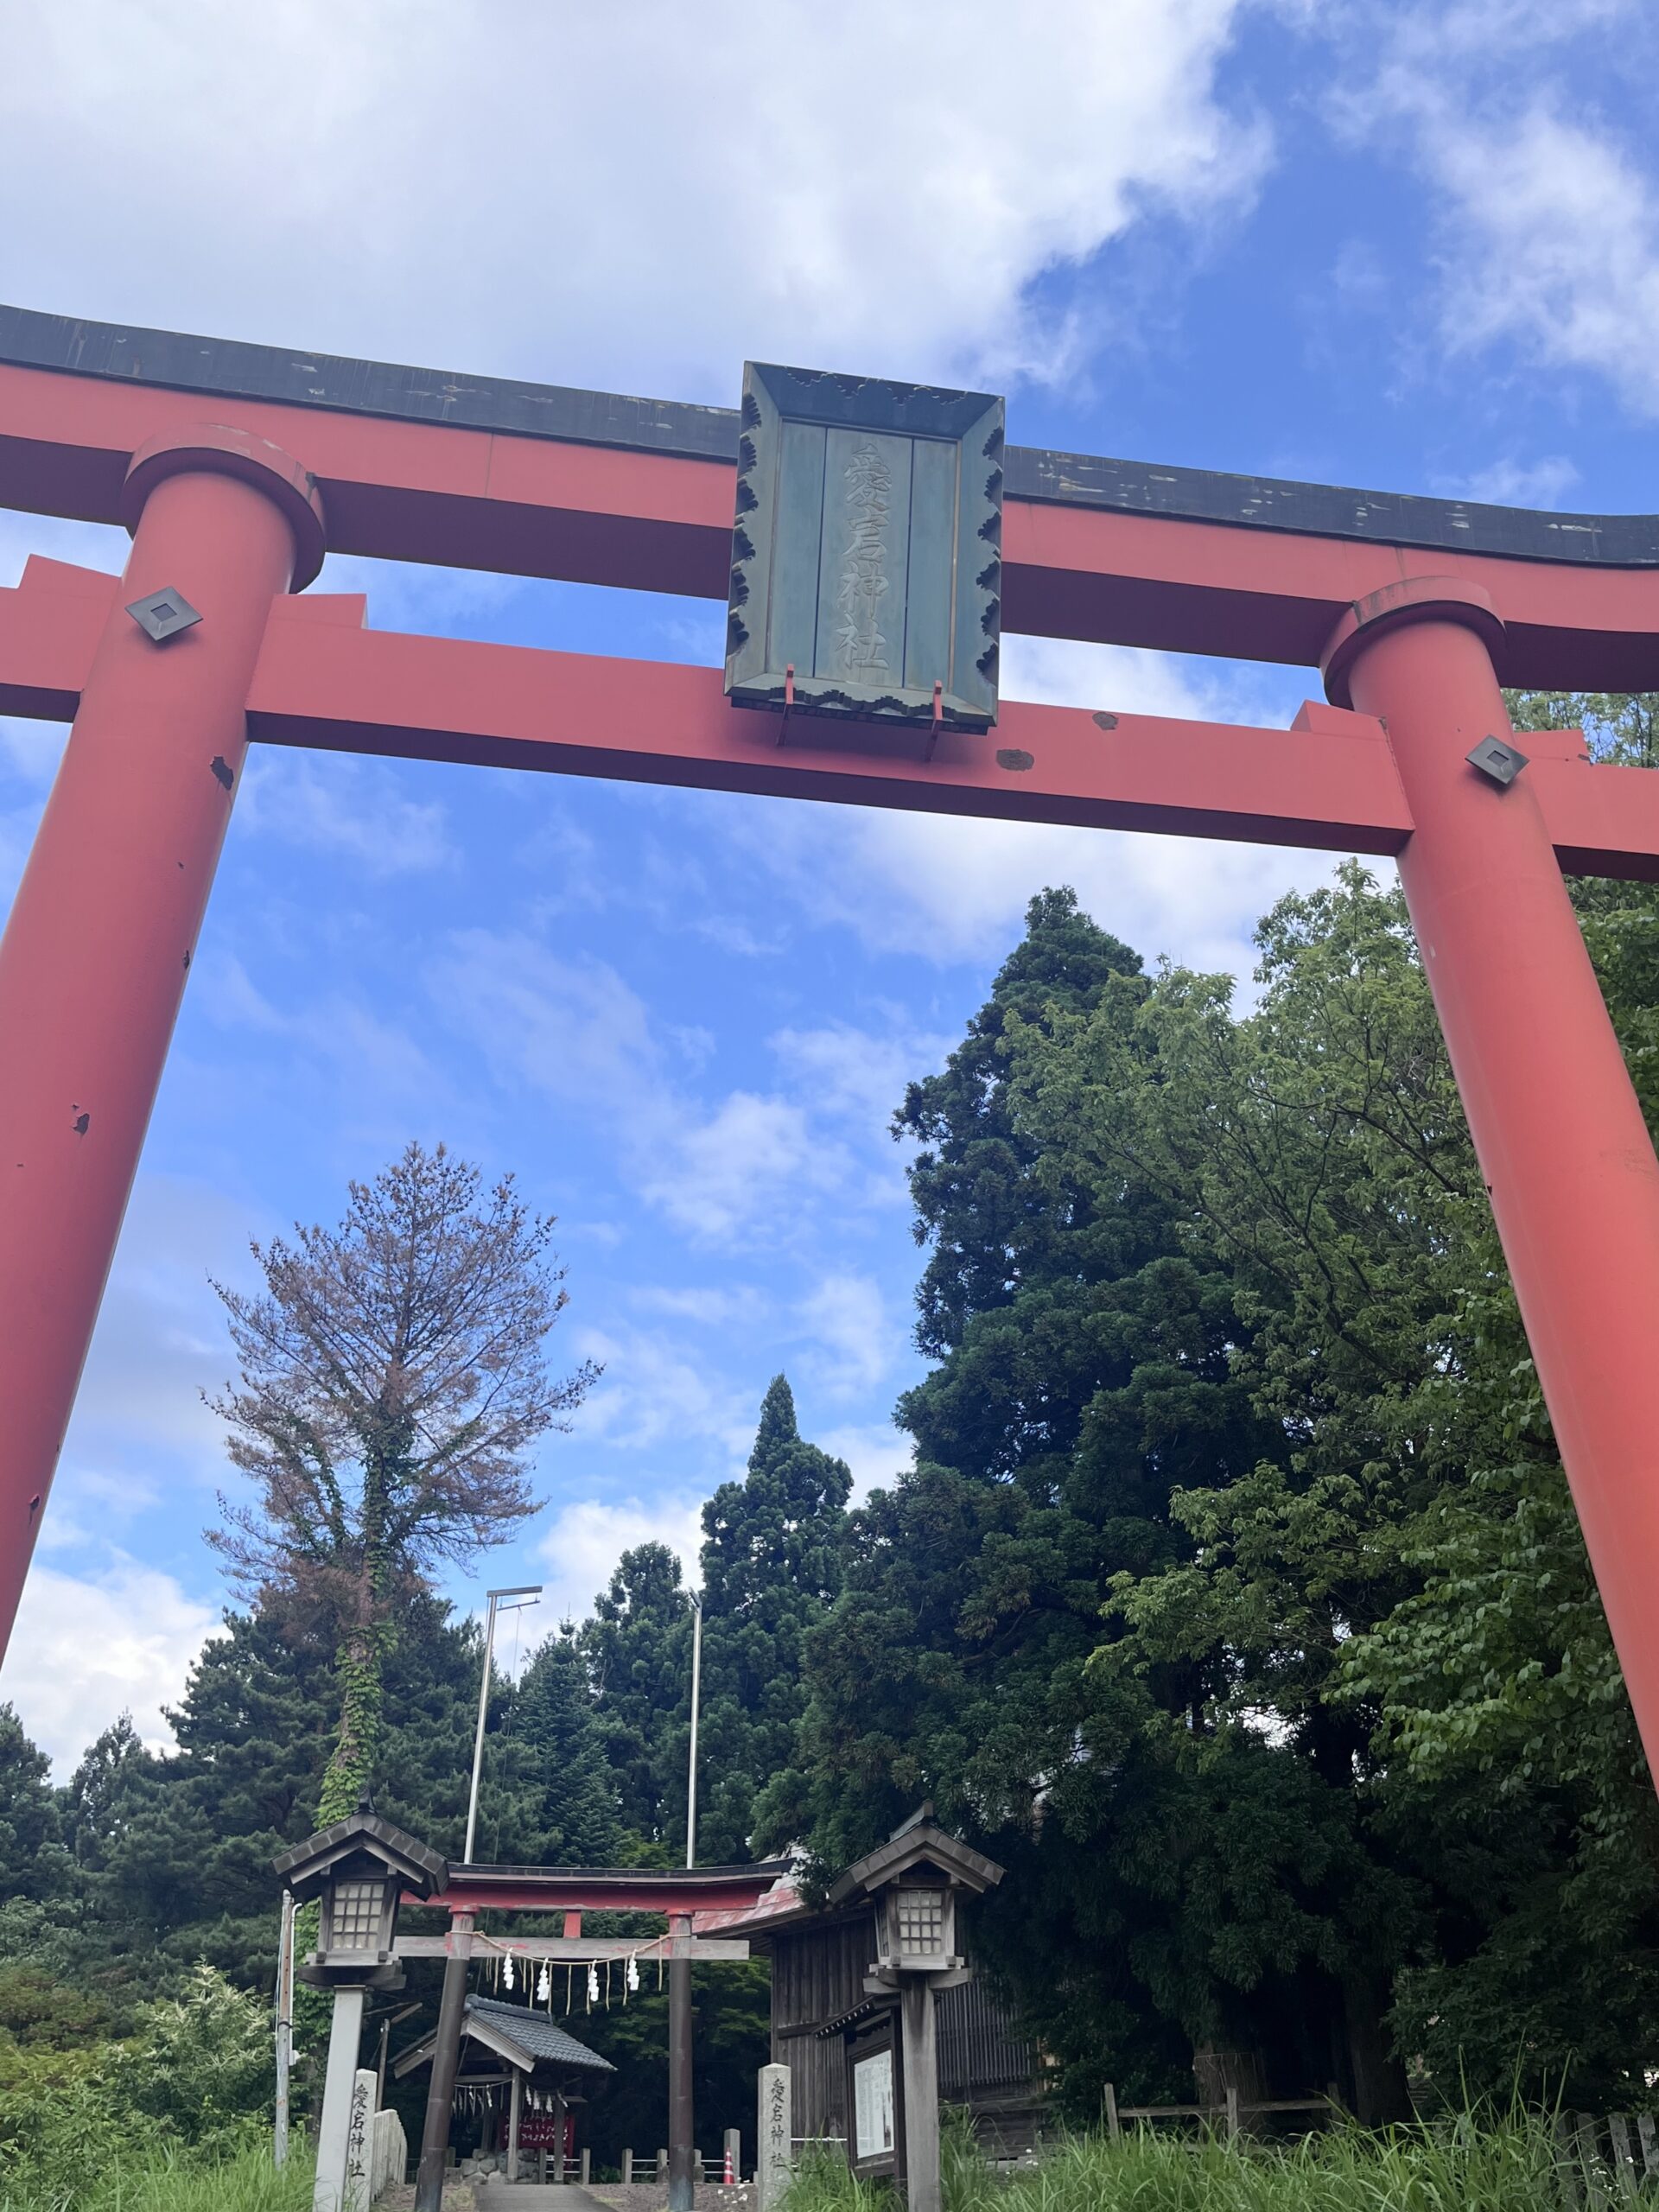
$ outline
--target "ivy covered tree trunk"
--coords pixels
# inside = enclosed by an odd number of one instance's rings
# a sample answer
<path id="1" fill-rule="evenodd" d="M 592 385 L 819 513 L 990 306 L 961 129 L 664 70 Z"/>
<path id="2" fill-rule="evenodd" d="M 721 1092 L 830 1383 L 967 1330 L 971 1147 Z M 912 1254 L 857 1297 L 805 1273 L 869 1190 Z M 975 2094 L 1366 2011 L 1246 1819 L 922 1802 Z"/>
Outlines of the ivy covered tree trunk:
<path id="1" fill-rule="evenodd" d="M 362 1546 L 358 1617 L 339 1648 L 340 1723 L 335 1744 L 323 1781 L 318 1813 L 323 1826 L 347 1816 L 374 1782 L 383 1730 L 385 1663 L 390 1633 L 386 1614 L 391 1580 L 388 1541 L 389 1503 L 399 1486 L 408 1483 L 408 1423 L 388 1418 L 377 1407 L 374 1427 L 401 1432 L 391 1438 L 378 1436 L 364 1446 L 360 1519 Z"/>
<path id="2" fill-rule="evenodd" d="M 327 1826 L 350 1815 L 374 1780 L 384 1719 L 384 1662 L 388 1637 L 386 1625 L 377 1619 L 353 1631 L 339 1653 L 340 1708 L 338 1732 L 319 1796 L 319 1825 Z"/>

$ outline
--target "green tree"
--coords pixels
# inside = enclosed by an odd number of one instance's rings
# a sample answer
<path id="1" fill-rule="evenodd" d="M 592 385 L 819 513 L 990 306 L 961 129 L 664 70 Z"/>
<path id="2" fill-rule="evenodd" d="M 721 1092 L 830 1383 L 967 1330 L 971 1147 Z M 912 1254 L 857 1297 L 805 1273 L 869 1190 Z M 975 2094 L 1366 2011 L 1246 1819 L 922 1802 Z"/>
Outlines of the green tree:
<path id="1" fill-rule="evenodd" d="M 1153 992 L 1136 957 L 1084 918 L 1069 892 L 1033 900 L 1027 934 L 944 1073 L 911 1088 L 899 1124 L 924 1142 L 912 1178 L 919 1234 L 930 1243 L 918 1340 L 941 1362 L 899 1408 L 918 1446 L 916 1469 L 856 1516 L 844 1595 L 807 1643 L 812 1690 L 801 1803 L 820 1864 L 845 1863 L 925 1794 L 1012 1870 L 980 1915 L 979 1947 L 1070 2075 L 1070 2095 L 1087 2110 L 1103 2074 L 1136 2089 L 1167 2094 L 1196 2063 L 1209 2088 L 1327 2077 L 1344 2012 L 1342 1971 L 1397 1899 L 1357 1834 L 1350 1794 L 1265 1729 L 1221 1725 L 1226 1664 L 1205 1647 L 1098 1664 L 1103 1614 L 1128 1642 L 1120 1596 L 1191 1561 L 1197 1547 L 1171 1508 L 1184 1486 L 1236 1483 L 1288 1450 L 1281 1423 L 1258 1405 L 1234 1364 L 1251 1333 L 1232 1273 L 1179 1195 L 1128 1160 L 1104 1173 L 1027 1123 L 1009 1077 L 1011 1048 L 1084 1027 L 1135 1093 L 1160 1080 L 1144 1014 Z"/>
<path id="2" fill-rule="evenodd" d="M 29 1740 L 12 1705 L 0 1703 L 0 1895 L 37 1900 L 61 1892 L 69 1868 L 60 1837 L 58 1804 L 48 1781 L 51 1760 Z"/>
<path id="3" fill-rule="evenodd" d="M 212 1967 L 203 1964 L 194 1970 L 178 1996 L 157 1999 L 143 2009 L 137 2037 L 119 2054 L 111 2069 L 111 2093 L 130 2113 L 149 2119 L 165 2139 L 225 2157 L 262 2139 L 269 2126 L 274 2094 L 274 2057 L 268 2005 L 248 1993 L 236 1990 Z"/>
<path id="4" fill-rule="evenodd" d="M 1656 2020 L 1655 1807 L 1401 899 L 1351 868 L 1328 891 L 1284 901 L 1262 925 L 1257 1009 L 1236 1019 L 1224 980 L 1168 974 L 1142 1008 L 1139 1061 L 1097 1016 L 1012 1040 L 1021 1127 L 1055 1154 L 1054 1173 L 1102 1185 L 1137 1173 L 1190 1209 L 1193 1229 L 1230 1262 L 1249 1329 L 1231 1364 L 1290 1446 L 1229 1483 L 1184 1484 L 1170 1508 L 1194 1548 L 1157 1577 L 1119 1581 L 1096 1670 L 1202 1662 L 1215 1672 L 1222 1731 L 1269 1724 L 1335 1788 L 1348 1787 L 1368 1853 L 1402 1890 L 1367 1884 L 1376 1941 L 1349 1948 L 1343 1971 L 1351 2017 L 1391 1982 L 1395 2042 L 1456 2094 L 1464 2082 L 1502 2094 L 1520 2068 L 1525 2086 L 1614 2101 L 1640 2092 Z M 1605 885 L 1580 887 L 1587 936 L 1641 1090 L 1651 1086 L 1656 972 L 1652 893 Z"/>
<path id="5" fill-rule="evenodd" d="M 524 1814 L 536 1836 L 531 1858 L 537 1863 L 579 1866 L 615 1865 L 620 1834 L 617 1789 L 607 1757 L 607 1742 L 595 1707 L 584 1655 L 570 1624 L 540 1645 L 518 1685 L 513 1700 L 513 1732 L 518 1753 L 533 1795 Z"/>
<path id="6" fill-rule="evenodd" d="M 804 1694 L 802 1676 L 802 1641 L 840 1591 L 850 1471 L 844 1463 L 801 1438 L 791 1386 L 781 1374 L 767 1388 L 745 1478 L 721 1484 L 702 1510 L 703 1615 L 699 1856 L 718 1864 L 749 1857 L 758 1797 L 772 1785 L 785 1804 L 798 1793 L 790 1778 Z"/>
<path id="7" fill-rule="evenodd" d="M 668 1547 L 652 1541 L 624 1553 L 606 1589 L 596 1597 L 593 1616 L 577 1630 L 577 1647 L 587 1665 L 607 1761 L 615 1783 L 620 1824 L 645 1847 L 678 1863 L 684 1834 L 691 1647 L 691 1610 L 678 1559 Z"/>
<path id="8" fill-rule="evenodd" d="M 596 1371 L 588 1365 L 558 1383 L 546 1373 L 543 1343 L 568 1297 L 548 1254 L 553 1222 L 530 1214 L 506 1177 L 486 1197 L 476 1169 L 414 1143 L 370 1184 L 352 1184 L 346 1216 L 335 1230 L 297 1227 L 294 1239 L 252 1248 L 264 1288 L 252 1296 L 219 1287 L 241 1371 L 239 1384 L 213 1402 L 230 1427 L 229 1456 L 257 1488 L 253 1506 L 221 1505 L 225 1525 L 209 1535 L 245 1593 L 283 1592 L 292 1610 L 313 1610 L 334 1636 L 340 1688 L 337 1735 L 321 1796 L 321 1818 L 340 1818 L 377 1775 L 383 1726 L 384 1669 L 390 1617 L 399 1595 L 428 1585 L 432 1572 L 501 1541 L 535 1509 L 526 1471 L 527 1449 L 581 1402 Z"/>

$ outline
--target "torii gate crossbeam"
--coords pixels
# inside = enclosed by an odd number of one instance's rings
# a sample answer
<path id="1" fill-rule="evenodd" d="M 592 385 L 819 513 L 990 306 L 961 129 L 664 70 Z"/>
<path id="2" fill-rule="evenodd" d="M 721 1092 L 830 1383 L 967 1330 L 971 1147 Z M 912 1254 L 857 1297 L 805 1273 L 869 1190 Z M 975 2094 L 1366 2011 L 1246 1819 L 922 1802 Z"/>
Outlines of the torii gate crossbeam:
<path id="1" fill-rule="evenodd" d="M 250 740 L 1022 819 L 1144 829 L 1395 855 L 1595 1571 L 1650 1762 L 1659 1751 L 1659 1167 L 1589 963 L 1560 869 L 1659 880 L 1659 785 L 1646 771 L 1589 766 L 1575 738 L 1529 739 L 1532 765 L 1501 790 L 1465 760 L 1482 737 L 1510 734 L 1499 683 L 1590 690 L 1659 689 L 1659 517 L 1556 517 L 1008 448 L 1001 555 L 1003 625 L 1012 630 L 1321 667 L 1327 695 L 1282 733 L 1007 702 L 988 736 L 945 730 L 933 750 L 888 727 L 778 720 L 727 702 L 718 671 L 367 632 L 360 596 L 296 596 L 331 550 L 724 598 L 730 557 L 738 425 L 733 412 L 437 374 L 0 310 L 0 505 L 131 527 L 122 579 L 38 560 L 0 601 L 0 711 L 73 719 L 73 731 L 0 950 L 0 1632 L 10 1629 Z M 203 619 L 157 648 L 124 610 L 165 586 Z"/>

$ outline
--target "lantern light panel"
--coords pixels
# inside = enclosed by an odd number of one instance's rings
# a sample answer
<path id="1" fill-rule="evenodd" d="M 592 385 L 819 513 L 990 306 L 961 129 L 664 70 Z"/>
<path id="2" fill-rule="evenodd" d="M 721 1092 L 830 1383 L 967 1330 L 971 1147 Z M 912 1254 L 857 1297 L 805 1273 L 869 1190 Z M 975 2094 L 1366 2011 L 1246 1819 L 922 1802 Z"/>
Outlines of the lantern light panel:
<path id="1" fill-rule="evenodd" d="M 387 1884 L 383 1878 L 342 1880 L 327 1894 L 330 1923 L 327 1948 L 330 1950 L 377 1950 L 382 1948 L 380 1938 Z"/>
<path id="2" fill-rule="evenodd" d="M 897 1923 L 898 1949 L 903 1954 L 942 1954 L 944 1948 L 945 1893 L 936 1890 L 900 1890 L 895 1893 L 893 1907 Z"/>
<path id="3" fill-rule="evenodd" d="M 880 1963 L 901 1968 L 944 1967 L 950 1963 L 955 1948 L 954 1897 L 952 1890 L 944 1885 L 895 1885 L 879 1896 Z"/>

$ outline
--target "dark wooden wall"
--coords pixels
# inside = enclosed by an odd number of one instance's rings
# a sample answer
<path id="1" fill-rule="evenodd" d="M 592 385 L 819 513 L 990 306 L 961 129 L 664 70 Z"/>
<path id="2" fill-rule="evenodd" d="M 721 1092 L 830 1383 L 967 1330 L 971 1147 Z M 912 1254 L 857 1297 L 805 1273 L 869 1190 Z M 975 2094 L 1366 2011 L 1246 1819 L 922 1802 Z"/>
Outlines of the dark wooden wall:
<path id="1" fill-rule="evenodd" d="M 783 2060 L 787 2054 L 777 2049 L 780 2034 L 804 2025 L 817 2030 L 866 2002 L 863 1981 L 875 1958 L 874 1907 L 866 1904 L 843 1915 L 825 1915 L 779 1933 L 772 1940 L 772 2015 L 774 2060 Z"/>
<path id="2" fill-rule="evenodd" d="M 867 2018 L 894 2000 L 868 1996 L 863 1981 L 875 1957 L 874 1908 L 868 1904 L 777 1931 L 772 1938 L 772 2057 L 791 2069 L 792 2126 L 797 2139 L 845 2139 L 849 2131 L 846 2049 L 843 2036 L 821 2031 L 862 2011 Z M 1037 2052 L 977 1979 L 940 1993 L 938 2013 L 941 2099 L 969 2108 L 988 2149 L 1007 2156 L 1034 2140 L 1043 2102 Z"/>

